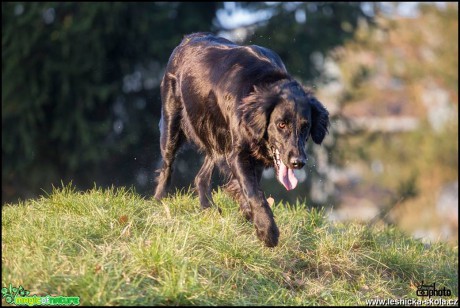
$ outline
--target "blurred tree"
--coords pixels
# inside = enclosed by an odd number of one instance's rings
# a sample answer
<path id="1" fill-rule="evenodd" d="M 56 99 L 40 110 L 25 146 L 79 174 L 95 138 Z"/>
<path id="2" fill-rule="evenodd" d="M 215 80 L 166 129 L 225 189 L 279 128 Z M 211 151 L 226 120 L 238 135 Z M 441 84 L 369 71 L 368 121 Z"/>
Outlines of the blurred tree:
<path id="1" fill-rule="evenodd" d="M 368 121 L 366 126 L 352 125 L 337 134 L 336 149 L 331 157 L 331 162 L 335 165 L 361 170 L 362 177 L 357 186 L 351 181 L 343 181 L 337 185 L 338 194 L 345 200 L 347 196 L 359 195 L 384 209 L 374 221 L 388 214 L 388 221 L 396 222 L 408 232 L 415 232 L 420 228 L 445 229 L 445 222 L 436 209 L 440 194 L 450 183 L 458 181 L 458 3 L 420 3 L 413 5 L 410 17 L 399 13 L 406 4 L 394 3 L 387 11 L 375 18 L 378 27 L 370 28 L 363 23 L 356 32 L 353 40 L 336 49 L 330 56 L 335 65 L 335 73 L 341 85 L 336 97 L 341 120 L 358 123 L 356 119 Z M 383 201 L 378 190 L 391 192 L 392 197 Z M 380 120 L 387 128 L 369 129 Z M 327 89 L 320 89 L 324 96 Z M 455 210 L 447 215 L 455 215 Z"/>
<path id="2" fill-rule="evenodd" d="M 172 50 L 180 41 L 183 35 L 191 32 L 212 30 L 216 10 L 221 4 L 213 3 L 2 3 L 2 200 L 6 201 L 18 196 L 30 197 L 49 187 L 50 183 L 58 184 L 61 179 L 65 181 L 73 179 L 75 184 L 85 187 L 94 184 L 134 184 L 133 164 L 146 164 L 153 161 L 155 141 L 158 134 L 157 125 L 160 111 L 159 86 L 163 68 Z M 139 181 L 147 181 L 141 176 Z"/>

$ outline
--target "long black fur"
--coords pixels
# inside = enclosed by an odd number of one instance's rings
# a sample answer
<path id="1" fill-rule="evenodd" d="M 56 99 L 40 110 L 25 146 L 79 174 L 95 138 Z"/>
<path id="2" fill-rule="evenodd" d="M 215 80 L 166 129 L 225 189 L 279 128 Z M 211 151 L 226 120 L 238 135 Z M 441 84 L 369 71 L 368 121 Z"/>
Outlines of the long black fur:
<path id="1" fill-rule="evenodd" d="M 160 122 L 162 165 L 158 171 L 157 184 L 154 197 L 159 200 L 164 196 L 170 180 L 175 155 L 180 146 L 186 141 L 193 142 L 205 156 L 205 160 L 195 179 L 195 183 L 202 208 L 209 208 L 212 204 L 210 181 L 215 165 L 228 180 L 225 188 L 240 204 L 240 208 L 247 219 L 253 221 L 257 235 L 267 246 L 272 247 L 278 245 L 279 231 L 273 215 L 259 184 L 263 169 L 275 166 L 274 148 L 281 152 L 280 158 L 290 169 L 301 168 L 306 161 L 305 146 L 309 135 L 315 143 L 320 144 L 327 133 L 329 122 L 328 112 L 321 103 L 290 76 L 279 56 L 269 49 L 255 45 L 239 46 L 228 40 L 208 33 L 196 33 L 186 36 L 173 52 L 169 60 L 161 85 L 162 117 Z"/>

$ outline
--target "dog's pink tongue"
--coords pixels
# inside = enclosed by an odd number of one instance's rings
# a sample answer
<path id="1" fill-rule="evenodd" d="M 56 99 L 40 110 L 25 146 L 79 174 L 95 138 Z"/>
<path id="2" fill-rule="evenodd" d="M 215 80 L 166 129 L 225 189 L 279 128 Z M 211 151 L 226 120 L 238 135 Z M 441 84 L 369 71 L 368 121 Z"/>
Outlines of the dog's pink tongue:
<path id="1" fill-rule="evenodd" d="M 298 181 L 292 169 L 287 168 L 285 164 L 280 160 L 280 166 L 278 174 L 278 179 L 280 183 L 282 183 L 287 190 L 291 190 L 295 188 L 298 182 Z"/>

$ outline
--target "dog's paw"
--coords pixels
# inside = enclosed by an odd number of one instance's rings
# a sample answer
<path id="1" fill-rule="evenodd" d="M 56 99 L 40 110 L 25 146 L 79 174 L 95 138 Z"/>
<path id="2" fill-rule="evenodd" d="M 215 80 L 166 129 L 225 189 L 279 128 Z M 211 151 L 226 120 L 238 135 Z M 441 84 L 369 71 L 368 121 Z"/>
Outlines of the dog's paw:
<path id="1" fill-rule="evenodd" d="M 273 247 L 277 246 L 279 237 L 279 230 L 276 224 L 272 218 L 265 217 L 265 218 L 255 220 L 254 223 L 256 230 L 256 234 L 259 239 L 264 242 L 264 244 L 268 247 Z"/>
<path id="2" fill-rule="evenodd" d="M 257 236 L 260 240 L 264 242 L 265 246 L 270 247 L 274 247 L 278 245 L 279 234 L 279 230 L 277 226 L 273 224 L 273 226 L 265 230 L 261 230 L 256 228 L 256 232 Z"/>
<path id="3" fill-rule="evenodd" d="M 279 237 L 279 230 L 275 222 L 273 213 L 269 206 L 267 202 L 266 204 L 260 207 L 254 209 L 258 209 L 253 212 L 253 219 L 254 225 L 256 229 L 256 234 L 259 239 L 264 242 L 267 247 L 273 247 L 277 246 Z"/>

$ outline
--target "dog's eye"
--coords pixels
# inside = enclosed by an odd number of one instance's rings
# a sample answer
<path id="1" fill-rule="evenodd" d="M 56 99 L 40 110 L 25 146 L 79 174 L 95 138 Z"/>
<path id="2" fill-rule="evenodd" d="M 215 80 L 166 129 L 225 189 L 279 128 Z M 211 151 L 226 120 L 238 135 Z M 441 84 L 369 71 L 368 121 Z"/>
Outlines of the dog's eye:
<path id="1" fill-rule="evenodd" d="M 281 122 L 277 122 L 279 123 L 277 124 L 280 129 L 284 129 L 286 127 L 286 123 L 282 121 Z"/>

